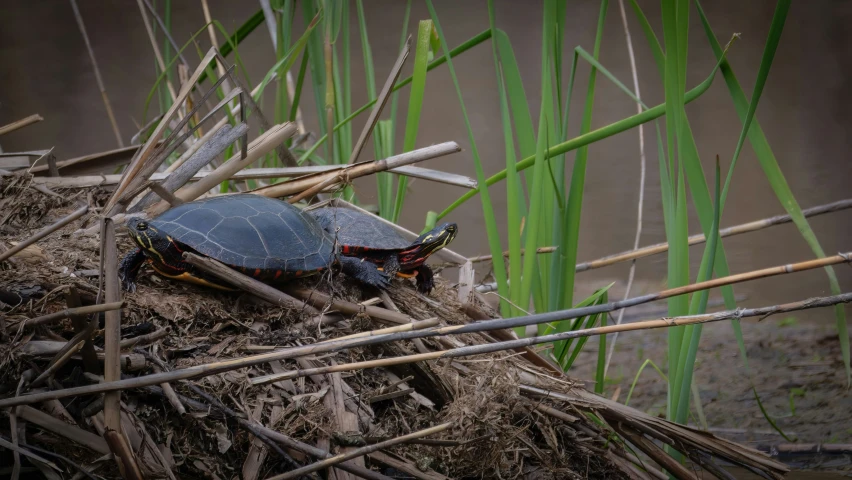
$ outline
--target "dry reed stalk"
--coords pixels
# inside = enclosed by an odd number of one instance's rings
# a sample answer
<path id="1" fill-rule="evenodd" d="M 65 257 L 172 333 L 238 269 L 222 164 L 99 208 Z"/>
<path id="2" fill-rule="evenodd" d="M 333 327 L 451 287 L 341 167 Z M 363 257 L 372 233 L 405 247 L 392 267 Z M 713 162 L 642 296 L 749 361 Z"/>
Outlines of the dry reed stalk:
<path id="1" fill-rule="evenodd" d="M 347 164 L 355 164 L 366 142 L 373 130 L 390 96 L 392 89 L 398 78 L 404 64 L 410 53 L 411 35 L 409 35 L 391 70 L 372 110 L 352 151 Z"/>
<path id="2" fill-rule="evenodd" d="M 407 315 L 383 308 L 377 306 L 358 304 L 339 299 L 335 299 L 330 296 L 315 290 L 301 289 L 288 290 L 295 296 L 313 305 L 318 309 L 322 309 L 327 306 L 331 309 L 350 315 L 365 314 L 378 321 L 395 325 L 404 325 L 412 323 L 413 319 Z"/>
<path id="3" fill-rule="evenodd" d="M 15 413 L 18 417 L 39 427 L 63 437 L 77 444 L 101 454 L 109 454 L 110 450 L 105 440 L 97 435 L 67 423 L 48 414 L 34 408 L 27 406 L 16 407 Z"/>
<path id="4" fill-rule="evenodd" d="M 15 246 L 0 254 L 0 262 L 6 260 L 24 249 L 74 221 L 86 214 L 89 209 L 88 205 L 84 205 L 65 217 L 51 225 L 39 231 L 27 239 L 19 243 Z"/>
<path id="5" fill-rule="evenodd" d="M 324 341 L 318 343 L 325 343 L 335 341 L 347 340 L 378 335 L 403 332 L 418 330 L 435 326 L 440 322 L 436 317 L 426 320 L 413 322 L 408 324 L 385 328 L 366 332 L 362 332 Z M 289 378 L 289 372 L 283 372 L 250 378 L 251 385 L 258 385 L 270 383 Z"/>
<path id="6" fill-rule="evenodd" d="M 626 251 L 610 255 L 594 260 L 577 264 L 576 269 L 578 273 L 622 262 L 642 258 L 668 251 L 668 243 L 659 243 L 634 250 Z M 722 229 L 718 232 L 722 238 L 756 231 L 773 226 L 792 222 L 791 216 L 783 214 L 737 225 Z M 802 213 L 807 218 L 852 208 L 852 198 L 842 200 L 805 209 Z M 690 246 L 703 243 L 707 240 L 703 234 L 696 234 L 687 238 Z M 473 263 L 489 261 L 493 258 L 490 254 L 469 258 Z M 536 253 L 549 253 L 555 251 L 557 246 L 539 247 Z M 510 253 L 506 251 L 502 254 L 507 257 Z"/>
<path id="7" fill-rule="evenodd" d="M 121 149 L 124 145 L 118 125 L 114 116 L 104 83 L 100 73 L 94 52 L 91 46 L 84 22 L 77 5 L 76 0 L 70 0 L 74 15 L 83 38 L 91 61 L 97 84 L 101 94 L 108 117 L 118 144 Z"/>
<path id="8" fill-rule="evenodd" d="M 279 432 L 257 424 L 255 428 L 271 439 L 286 447 L 316 458 L 332 458 L 332 455 L 327 451 L 311 445 L 296 440 Z M 344 470 L 365 479 L 372 480 L 394 480 L 382 474 L 357 465 L 350 461 L 335 465 L 335 468 Z"/>
<path id="9" fill-rule="evenodd" d="M 400 471 L 418 480 L 450 480 L 450 478 L 430 470 L 425 472 L 420 470 L 418 467 L 410 463 L 391 456 L 383 452 L 372 452 L 367 455 L 372 461 Z"/>
<path id="10" fill-rule="evenodd" d="M 228 179 L 238 171 L 256 161 L 294 134 L 296 129 L 294 124 L 289 122 L 282 124 L 276 125 L 254 140 L 249 146 L 245 158 L 239 153 L 221 165 L 217 169 L 194 184 L 188 185 L 176 191 L 176 196 L 182 200 L 188 202 L 194 200 L 220 183 Z M 153 217 L 166 210 L 168 205 L 164 202 L 160 202 L 147 210 Z"/>
<path id="11" fill-rule="evenodd" d="M 151 343 L 168 335 L 170 329 L 167 327 L 158 329 L 153 332 L 126 339 L 120 341 L 120 349 L 127 349 L 132 347 L 136 347 L 140 345 L 145 345 Z"/>
<path id="12" fill-rule="evenodd" d="M 114 224 L 110 218 L 104 217 L 102 221 L 101 233 L 102 243 L 101 273 L 105 291 L 104 298 L 109 303 L 121 302 L 117 269 L 118 271 Z M 119 380 L 121 376 L 120 351 L 120 338 L 121 318 L 119 308 L 105 312 L 104 343 L 105 354 L 104 367 L 104 378 L 107 382 Z M 105 426 L 110 430 L 120 431 L 120 392 L 111 392 L 105 395 L 104 406 Z"/>
<path id="13" fill-rule="evenodd" d="M 141 0 L 137 0 L 137 2 L 143 22 L 149 38 L 154 54 L 160 70 L 163 72 L 167 72 L 167 67 L 164 60 L 157 41 L 154 34 L 151 24 L 144 6 Z M 172 101 L 177 105 L 183 105 L 184 98 L 178 101 L 178 95 L 173 85 L 170 80 L 166 79 L 166 84 L 171 96 Z M 213 43 L 214 47 L 217 44 Z"/>
<path id="14" fill-rule="evenodd" d="M 456 142 L 445 142 L 387 158 L 370 162 L 363 162 L 351 165 L 342 166 L 338 169 L 323 173 L 311 175 L 280 183 L 256 189 L 251 192 L 269 197 L 282 197 L 300 193 L 331 178 L 335 178 L 342 174 L 344 179 L 349 180 L 378 172 L 390 170 L 399 167 L 462 151 Z"/>
<path id="15" fill-rule="evenodd" d="M 121 423 L 121 391 L 104 393 L 103 408 L 105 430 L 103 435 L 113 454 L 120 460 L 123 467 L 123 474 L 126 478 L 142 480 L 142 475 L 135 456 L 124 433 Z M 115 227 L 111 218 L 103 217 L 101 227 L 101 277 L 103 281 L 105 301 L 109 303 L 121 302 L 121 294 L 118 271 L 118 257 L 115 238 Z M 120 342 L 121 316 L 119 308 L 105 312 L 105 326 L 103 332 L 105 346 L 104 371 L 104 380 L 107 382 L 121 380 L 121 361 Z"/>
<path id="16" fill-rule="evenodd" d="M 340 166 L 330 165 L 313 165 L 304 167 L 284 168 L 246 168 L 232 175 L 229 179 L 237 181 L 255 179 L 290 178 L 334 170 L 338 170 Z M 122 176 L 118 174 L 102 174 L 97 175 L 62 176 L 58 177 L 32 177 L 32 183 L 37 186 L 72 188 L 86 188 L 96 186 L 105 186 L 118 184 Z M 469 189 L 475 189 L 478 185 L 476 180 L 466 176 L 430 169 L 412 166 L 401 166 L 388 171 L 392 173 Z M 152 181 L 163 181 L 173 178 L 174 172 L 168 170 L 164 172 L 156 172 L 148 178 Z M 214 173 L 197 171 L 190 177 L 188 181 L 197 181 Z M 490 260 L 490 255 L 481 257 L 471 257 L 471 260 L 481 261 Z M 541 247 L 539 253 L 555 251 L 555 247 Z M 193 144 L 193 147 L 201 145 L 205 138 Z M 214 130 L 210 130 L 206 135 L 211 135 Z M 61 168 L 63 162 L 58 162 Z M 177 162 L 169 167 L 175 166 Z M 209 159 L 213 160 L 214 156 Z"/>
<path id="17" fill-rule="evenodd" d="M 194 85 L 206 67 L 215 55 L 216 51 L 215 47 L 211 47 L 194 72 L 187 83 L 183 85 L 177 97 L 170 108 L 165 114 L 146 143 L 139 150 L 124 173 L 121 181 L 103 209 L 109 215 L 116 213 L 115 209 L 119 200 L 129 190 L 145 182 L 147 178 L 138 178 L 143 170 L 151 169 L 149 175 L 160 165 L 153 165 L 153 169 L 149 164 L 152 156 L 169 123 L 189 94 Z"/>
<path id="18" fill-rule="evenodd" d="M 752 279 L 822 267 L 852 260 L 848 254 L 831 257 L 725 277 L 633 298 L 627 301 L 613 302 L 606 304 L 524 316 L 491 320 L 468 324 L 373 336 L 362 338 L 296 347 L 268 353 L 189 367 L 161 374 L 156 374 L 99 384 L 38 393 L 0 400 L 0 408 L 17 405 L 21 405 L 71 396 L 143 387 L 177 380 L 199 378 L 277 360 L 282 360 L 403 340 L 464 333 L 474 333 L 555 322 L 616 310 L 675 296 Z M 774 314 L 789 311 L 826 306 L 852 301 L 852 293 L 829 297 L 821 297 L 796 303 L 757 309 L 736 309 L 733 318 Z M 713 321 L 717 316 L 727 312 L 679 318 L 682 322 L 691 321 L 695 323 Z M 623 330 L 635 329 L 635 324 L 599 327 L 594 334 L 614 333 L 613 327 Z M 523 342 L 535 341 L 544 337 L 501 343 L 506 348 L 517 348 L 532 345 Z M 576 331 L 548 336 L 548 342 L 576 335 Z M 665 319 L 650 329 L 678 325 Z M 475 348 L 490 348 L 490 344 Z"/>
<path id="19" fill-rule="evenodd" d="M 333 299 L 329 296 L 316 291 L 297 289 L 291 291 L 294 296 L 303 299 L 304 303 L 266 284 L 234 270 L 213 259 L 199 256 L 190 252 L 185 252 L 183 256 L 184 260 L 196 267 L 229 283 L 272 303 L 295 309 L 308 307 L 308 303 L 313 306 L 309 312 L 315 314 L 328 307 L 346 314 L 356 314 L 363 313 L 377 320 L 395 324 L 408 324 L 412 320 L 408 316 L 377 307 L 362 305 L 338 299 Z"/>
<path id="20" fill-rule="evenodd" d="M 616 432 L 623 438 L 628 441 L 651 458 L 673 476 L 679 480 L 698 480 L 698 477 L 688 470 L 673 457 L 661 449 L 655 444 L 640 434 L 636 434 L 625 428 L 621 428 L 619 424 L 615 423 L 611 425 Z"/>
<path id="21" fill-rule="evenodd" d="M 190 252 L 185 252 L 183 256 L 186 262 L 239 288 L 260 298 L 269 302 L 286 308 L 297 309 L 303 308 L 304 304 L 291 296 L 259 281 L 234 270 L 211 258 L 199 256 Z M 311 313 L 315 314 L 319 311 L 312 310 Z"/>
<path id="22" fill-rule="evenodd" d="M 63 348 L 51 361 L 46 369 L 30 384 L 30 388 L 37 388 L 46 380 L 51 376 L 78 352 L 81 350 L 85 342 L 85 338 L 76 338 L 80 335 L 74 337 L 66 343 L 67 347 Z"/>
<path id="23" fill-rule="evenodd" d="M 195 141 L 190 148 L 185 151 L 176 161 L 171 164 L 164 170 L 163 174 L 169 174 L 173 172 L 191 157 L 216 134 L 223 128 L 226 126 L 231 127 L 227 122 L 228 120 L 226 116 L 209 129 L 203 136 Z M 152 174 L 151 179 L 154 179 Z"/>
<path id="24" fill-rule="evenodd" d="M 3 135 L 27 126 L 37 122 L 43 121 L 43 117 L 38 114 L 33 114 L 24 118 L 2 126 L 0 126 L 0 135 Z"/>
<path id="25" fill-rule="evenodd" d="M 201 0 L 202 9 L 211 43 L 212 46 L 218 45 L 218 43 L 207 0 Z M 225 75 L 223 64 L 220 60 L 216 66 L 220 77 Z M 226 93 L 230 89 L 226 86 L 223 86 Z"/>
<path id="26" fill-rule="evenodd" d="M 15 328 L 26 328 L 38 325 L 42 325 L 54 322 L 62 319 L 69 318 L 80 315 L 87 315 L 95 313 L 100 313 L 119 309 L 124 306 L 124 301 L 116 302 L 79 307 L 71 308 L 45 315 L 25 320 L 22 325 L 15 326 Z"/>
<path id="27" fill-rule="evenodd" d="M 283 474 L 270 477 L 266 480 L 285 480 L 295 478 L 302 475 L 320 470 L 337 465 L 342 462 L 366 455 L 366 454 L 411 440 L 420 438 L 447 430 L 453 425 L 448 422 L 439 425 L 405 435 L 379 443 L 356 449 L 351 452 L 334 456 L 313 464 Z"/>
<path id="28" fill-rule="evenodd" d="M 90 162 L 102 162 L 109 160 L 106 165 L 107 169 L 111 169 L 126 163 L 126 159 L 130 153 L 137 151 L 141 145 L 131 145 L 126 147 L 90 154 L 62 161 L 55 162 L 58 169 L 74 166 L 85 166 Z M 40 165 L 30 168 L 29 173 L 35 173 L 42 172 L 48 170 L 48 165 Z M 45 177 L 33 177 L 34 181 Z"/>
<path id="29" fill-rule="evenodd" d="M 522 383 L 519 387 L 520 391 L 524 395 L 550 399 L 572 405 L 583 405 L 584 410 L 594 412 L 611 425 L 616 424 L 659 441 L 678 450 L 691 449 L 700 451 L 754 471 L 761 471 L 775 479 L 781 479 L 783 474 L 789 471 L 789 467 L 753 449 L 726 439 L 641 412 L 583 389 L 574 389 L 571 395 L 542 389 L 535 386 Z"/>
<path id="30" fill-rule="evenodd" d="M 228 77 L 233 81 L 237 88 L 241 89 L 245 92 L 251 91 L 251 95 L 243 95 L 242 100 L 248 104 L 248 108 L 255 113 L 261 127 L 265 131 L 271 129 L 273 126 L 269 121 L 253 98 L 253 96 L 259 89 L 262 84 L 258 84 L 255 88 L 250 90 L 240 77 L 234 73 L 233 67 L 228 70 Z M 283 142 L 275 148 L 280 160 L 285 166 L 294 167 L 298 165 L 297 159 Z M 216 57 L 219 63 L 225 65 L 226 61 L 216 49 Z M 240 108 L 241 121 L 245 122 L 244 109 Z"/>
<path id="31" fill-rule="evenodd" d="M 484 354 L 511 350 L 575 338 L 603 335 L 620 332 L 664 328 L 676 326 L 700 324 L 752 317 L 764 317 L 780 313 L 823 307 L 852 302 L 852 292 L 835 296 L 813 298 L 791 303 L 758 308 L 729 310 L 715 313 L 677 317 L 664 317 L 660 319 L 582 329 L 555 334 L 463 347 L 447 350 L 321 367 L 283 372 L 276 375 L 276 380 L 292 379 L 305 376 L 392 366 L 419 362 Z"/>

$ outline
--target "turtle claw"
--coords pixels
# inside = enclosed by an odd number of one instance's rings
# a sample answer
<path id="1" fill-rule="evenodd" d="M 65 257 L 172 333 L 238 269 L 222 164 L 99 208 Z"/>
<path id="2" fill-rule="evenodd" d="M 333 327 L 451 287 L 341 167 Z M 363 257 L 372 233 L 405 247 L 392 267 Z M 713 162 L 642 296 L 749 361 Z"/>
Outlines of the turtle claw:
<path id="1" fill-rule="evenodd" d="M 433 272 L 430 267 L 424 264 L 420 266 L 417 270 L 417 275 L 416 279 L 417 283 L 417 290 L 421 293 L 425 294 L 429 294 L 435 285 Z"/>
<path id="2" fill-rule="evenodd" d="M 341 266 L 343 272 L 361 282 L 383 290 L 387 290 L 391 283 L 390 278 L 385 272 L 378 270 L 377 266 L 371 262 L 353 257 L 340 257 L 339 259 Z"/>
<path id="3" fill-rule="evenodd" d="M 141 266 L 145 259 L 145 255 L 141 249 L 137 248 L 129 253 L 122 259 L 119 269 L 119 279 L 123 290 L 133 293 L 136 291 L 136 284 L 135 279 Z"/>

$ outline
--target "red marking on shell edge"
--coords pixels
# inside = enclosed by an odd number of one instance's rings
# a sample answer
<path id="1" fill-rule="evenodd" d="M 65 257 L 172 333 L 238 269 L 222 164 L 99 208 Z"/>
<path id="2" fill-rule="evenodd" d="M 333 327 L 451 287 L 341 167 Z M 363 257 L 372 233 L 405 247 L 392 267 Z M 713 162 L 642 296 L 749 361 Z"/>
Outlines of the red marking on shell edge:
<path id="1" fill-rule="evenodd" d="M 260 276 L 261 272 L 261 269 L 257 268 L 255 270 L 253 275 L 256 277 Z"/>
<path id="2" fill-rule="evenodd" d="M 274 280 L 276 280 L 281 276 L 283 272 L 281 270 L 277 270 L 274 276 Z"/>
<path id="3" fill-rule="evenodd" d="M 349 246 L 344 245 L 342 248 L 342 252 L 345 254 L 349 254 L 350 253 L 350 249 Z"/>
<path id="4" fill-rule="evenodd" d="M 297 276 L 295 277 L 299 277 L 302 276 L 303 272 L 302 270 L 298 270 L 295 275 Z"/>

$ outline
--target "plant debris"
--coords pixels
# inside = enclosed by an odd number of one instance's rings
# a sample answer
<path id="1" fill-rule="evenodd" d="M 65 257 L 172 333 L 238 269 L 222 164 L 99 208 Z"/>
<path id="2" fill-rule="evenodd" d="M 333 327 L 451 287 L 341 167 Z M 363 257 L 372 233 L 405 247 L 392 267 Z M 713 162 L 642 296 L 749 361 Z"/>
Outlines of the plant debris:
<path id="1" fill-rule="evenodd" d="M 317 450 L 337 455 L 449 422 L 450 427 L 439 434 L 393 445 L 348 461 L 349 472 L 367 469 L 390 478 L 653 478 L 658 467 L 638 467 L 637 451 L 627 447 L 613 431 L 626 431 L 650 440 L 668 440 L 695 461 L 707 461 L 713 455 L 780 479 L 784 466 L 755 451 L 641 413 L 590 394 L 574 381 L 536 365 L 514 351 L 288 379 L 255 385 L 251 378 L 300 369 L 414 354 L 494 341 L 489 334 L 467 334 L 389 343 L 268 363 L 189 380 L 121 391 L 121 425 L 143 478 L 268 478 L 320 460 Z M 364 314 L 342 315 L 307 307 L 287 308 L 265 302 L 249 294 L 224 292 L 169 280 L 144 268 L 135 293 L 124 293 L 121 311 L 122 379 L 321 342 L 385 327 Z M 81 227 L 97 224 L 92 212 L 0 264 L 0 397 L 7 398 L 36 390 L 68 388 L 102 382 L 104 313 L 97 314 L 90 341 L 79 334 L 90 318 L 70 318 L 24 328 L 26 320 L 81 305 L 99 304 L 100 236 Z M 0 433 L 22 449 L 48 460 L 47 468 L 32 456 L 19 459 L 71 476 L 77 473 L 120 479 L 123 467 L 111 459 L 104 437 L 103 394 L 70 397 L 2 411 Z M 418 321 L 437 317 L 441 325 L 459 325 L 472 321 L 465 312 L 475 309 L 494 319 L 498 315 L 476 299 L 462 306 L 452 284 L 440 278 L 429 297 L 416 292 L 409 279 L 396 279 L 387 295 L 366 291 L 340 274 L 293 281 L 295 287 L 318 291 L 338 300 L 381 305 Z M 99 212 L 112 192 L 104 188 L 55 190 L 56 197 L 32 188 L 27 174 L 0 178 L 0 244 L 5 250 L 75 210 L 81 200 Z M 119 255 L 127 253 L 134 246 L 121 227 L 115 228 Z M 13 465 L 11 449 L 0 449 L 0 464 Z M 338 465 L 332 468 L 337 478 L 355 478 Z M 48 376 L 38 386 L 31 383 L 47 370 Z M 316 322 L 321 315 L 336 320 Z"/>

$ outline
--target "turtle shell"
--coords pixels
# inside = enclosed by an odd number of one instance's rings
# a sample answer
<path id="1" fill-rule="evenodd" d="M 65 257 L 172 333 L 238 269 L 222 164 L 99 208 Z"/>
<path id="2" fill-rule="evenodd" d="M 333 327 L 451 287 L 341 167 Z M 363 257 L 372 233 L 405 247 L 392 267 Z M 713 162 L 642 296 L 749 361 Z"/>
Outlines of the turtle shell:
<path id="1" fill-rule="evenodd" d="M 338 244 L 345 248 L 350 248 L 389 251 L 402 250 L 411 245 L 411 241 L 404 238 L 394 229 L 389 225 L 373 216 L 352 209 L 340 207 L 327 207 L 309 211 L 330 236 L 337 238 Z"/>
<path id="2" fill-rule="evenodd" d="M 246 271 L 275 272 L 275 276 L 296 277 L 306 275 L 328 267 L 334 257 L 333 240 L 314 218 L 293 205 L 279 200 L 252 194 L 237 194 L 209 198 L 183 204 L 167 211 L 148 223 L 179 243 L 229 266 Z"/>

